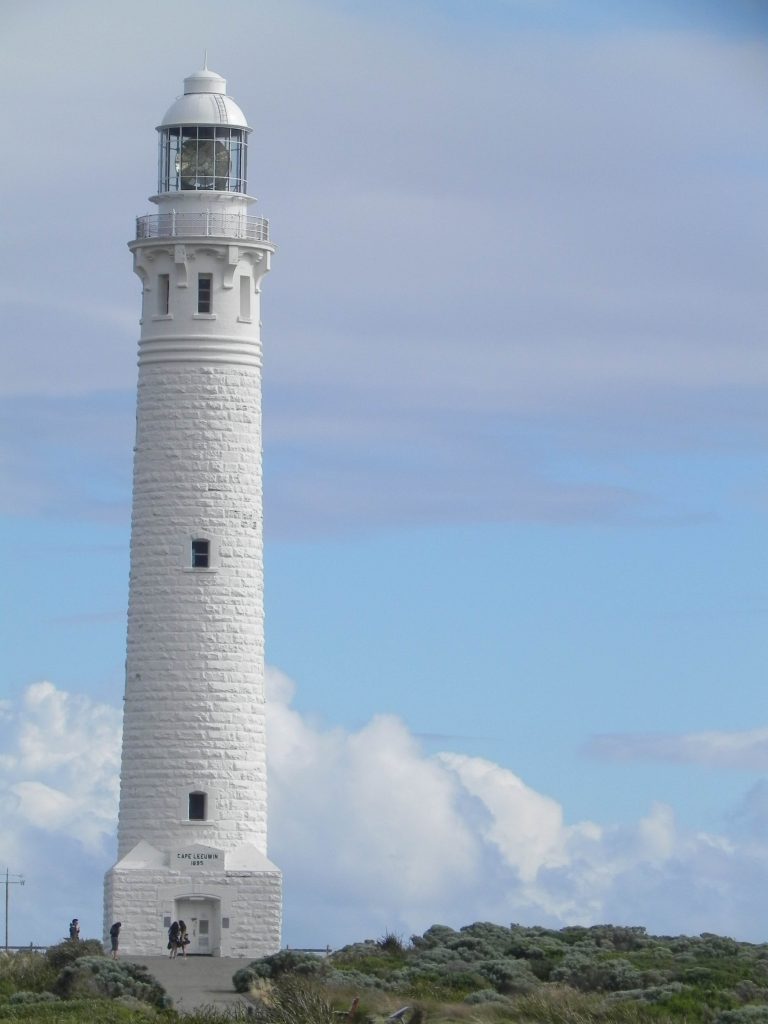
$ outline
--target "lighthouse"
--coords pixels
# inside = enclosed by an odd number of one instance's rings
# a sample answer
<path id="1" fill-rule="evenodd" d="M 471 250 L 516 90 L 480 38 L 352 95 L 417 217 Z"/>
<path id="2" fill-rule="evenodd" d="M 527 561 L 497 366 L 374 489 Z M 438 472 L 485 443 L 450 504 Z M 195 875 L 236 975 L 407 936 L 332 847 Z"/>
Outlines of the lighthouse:
<path id="1" fill-rule="evenodd" d="M 157 212 L 137 218 L 135 239 L 128 244 L 142 288 L 132 508 L 126 671 L 117 861 L 105 877 L 104 934 L 119 919 L 124 953 L 151 956 L 165 950 L 170 922 L 181 919 L 187 924 L 191 953 L 236 957 L 259 957 L 281 948 L 282 874 L 267 858 L 267 791 L 264 678 L 263 554 L 260 306 L 261 284 L 274 252 L 267 220 L 254 214 L 247 171 L 255 150 L 245 115 L 226 91 L 226 80 L 206 67 L 184 80 L 184 93 L 169 108 L 158 128 Z"/>

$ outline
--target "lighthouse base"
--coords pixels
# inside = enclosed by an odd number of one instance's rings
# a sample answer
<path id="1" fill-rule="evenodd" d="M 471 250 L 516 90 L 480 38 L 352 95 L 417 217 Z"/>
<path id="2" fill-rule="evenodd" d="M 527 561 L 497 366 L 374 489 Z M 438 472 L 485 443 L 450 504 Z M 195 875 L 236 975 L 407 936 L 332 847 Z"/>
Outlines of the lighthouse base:
<path id="1" fill-rule="evenodd" d="M 104 936 L 107 949 L 109 928 L 116 921 L 121 921 L 120 952 L 128 955 L 149 956 L 167 952 L 168 930 L 173 921 L 185 921 L 190 942 L 185 951 L 193 955 L 257 958 L 279 951 L 281 944 L 282 896 L 282 876 L 280 871 L 254 847 L 242 846 L 231 852 L 200 846 L 162 852 L 142 841 L 106 873 L 104 896 Z"/>

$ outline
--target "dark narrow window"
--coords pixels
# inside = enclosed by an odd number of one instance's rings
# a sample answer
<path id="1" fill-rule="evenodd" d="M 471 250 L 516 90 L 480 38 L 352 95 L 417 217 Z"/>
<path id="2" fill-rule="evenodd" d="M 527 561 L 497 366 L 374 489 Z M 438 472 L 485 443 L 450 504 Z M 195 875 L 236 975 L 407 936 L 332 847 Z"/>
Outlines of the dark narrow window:
<path id="1" fill-rule="evenodd" d="M 158 306 L 157 311 L 160 316 L 169 315 L 170 279 L 169 274 L 158 274 Z"/>
<path id="2" fill-rule="evenodd" d="M 205 539 L 194 539 L 192 542 L 192 568 L 209 568 L 210 564 L 210 541 Z"/>
<path id="3" fill-rule="evenodd" d="M 241 275 L 240 280 L 240 317 L 245 320 L 250 319 L 251 315 L 250 299 L 251 293 L 251 278 L 245 275 Z"/>
<path id="4" fill-rule="evenodd" d="M 198 313 L 209 314 L 212 312 L 212 274 L 198 274 Z"/>
<path id="5" fill-rule="evenodd" d="M 195 792 L 189 793 L 189 820 L 203 821 L 207 819 L 207 794 L 203 792 Z"/>

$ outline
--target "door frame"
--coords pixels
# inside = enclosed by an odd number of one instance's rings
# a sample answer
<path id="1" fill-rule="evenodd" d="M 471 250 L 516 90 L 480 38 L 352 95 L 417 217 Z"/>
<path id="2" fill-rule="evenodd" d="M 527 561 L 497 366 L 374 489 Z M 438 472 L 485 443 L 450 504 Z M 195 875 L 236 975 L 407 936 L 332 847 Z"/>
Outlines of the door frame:
<path id="1" fill-rule="evenodd" d="M 202 893 L 178 894 L 174 900 L 175 920 L 184 919 L 191 941 L 187 951 L 189 955 L 220 955 L 221 931 L 221 899 L 216 896 Z M 197 928 L 193 928 L 193 923 L 199 922 L 199 915 L 195 916 L 185 908 L 191 904 L 193 909 L 195 904 L 199 904 L 201 910 L 206 909 L 209 913 L 207 918 L 209 925 L 207 948 L 200 946 L 200 936 Z M 182 913 L 182 905 L 185 909 Z"/>

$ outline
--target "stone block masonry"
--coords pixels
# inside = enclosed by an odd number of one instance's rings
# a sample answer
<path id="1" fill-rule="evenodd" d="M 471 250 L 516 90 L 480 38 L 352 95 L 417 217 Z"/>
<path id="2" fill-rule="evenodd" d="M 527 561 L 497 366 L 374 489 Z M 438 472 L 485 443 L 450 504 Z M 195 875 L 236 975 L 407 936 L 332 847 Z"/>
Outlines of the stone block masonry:
<path id="1" fill-rule="evenodd" d="M 124 745 L 118 856 L 123 857 L 141 838 L 162 849 L 180 828 L 184 839 L 228 848 L 249 842 L 266 853 L 266 750 L 263 669 L 264 658 L 260 395 L 260 375 L 257 367 L 222 366 L 210 367 L 181 363 L 142 365 L 140 372 L 135 461 Z M 190 791 L 216 789 L 206 822 L 190 822 L 180 806 Z M 192 570 L 191 541 L 198 536 L 212 541 L 212 565 L 208 570 Z"/>
<path id="2" fill-rule="evenodd" d="M 166 910 L 172 912 L 179 893 L 204 896 L 220 902 L 222 920 L 228 924 L 220 929 L 218 943 L 210 952 L 215 956 L 256 958 L 275 952 L 281 945 L 282 880 L 280 871 L 248 872 L 186 874 L 151 868 L 122 870 L 117 866 L 107 874 L 105 889 L 105 917 L 111 918 L 118 907 L 121 924 L 121 946 L 136 955 L 155 956 L 167 952 Z"/>
<path id="3" fill-rule="evenodd" d="M 185 94 L 172 104 L 159 127 L 158 214 L 138 219 L 136 237 L 129 245 L 142 289 L 121 785 L 118 827 L 118 860 L 105 879 L 104 929 L 121 920 L 121 947 L 127 955 L 154 955 L 165 947 L 169 922 L 183 918 L 189 925 L 191 953 L 257 957 L 280 947 L 281 875 L 267 857 L 267 799 L 264 661 L 260 288 L 273 252 L 266 221 L 247 215 L 253 200 L 245 193 L 248 124 L 220 76 L 206 68 L 185 80 Z"/>

